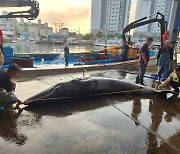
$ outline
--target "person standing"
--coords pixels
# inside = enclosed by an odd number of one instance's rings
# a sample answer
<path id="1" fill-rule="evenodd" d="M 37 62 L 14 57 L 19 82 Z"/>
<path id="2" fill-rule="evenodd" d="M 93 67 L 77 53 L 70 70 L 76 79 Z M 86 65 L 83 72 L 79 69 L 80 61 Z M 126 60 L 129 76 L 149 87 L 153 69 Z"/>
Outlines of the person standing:
<path id="1" fill-rule="evenodd" d="M 145 85 L 143 80 L 144 76 L 144 75 L 146 71 L 147 66 L 150 59 L 150 53 L 149 48 L 152 44 L 153 43 L 153 39 L 152 37 L 148 37 L 146 40 L 146 41 L 142 47 L 141 46 L 140 52 L 139 67 L 139 72 L 137 77 L 136 78 L 136 83 L 138 84 Z"/>
<path id="2" fill-rule="evenodd" d="M 4 57 L 3 46 L 0 42 L 0 69 L 1 69 L 4 63 Z"/>
<path id="3" fill-rule="evenodd" d="M 173 59 L 174 50 L 171 46 L 170 48 L 170 41 L 165 41 L 163 45 L 164 46 L 160 48 L 157 56 L 157 66 L 159 67 L 158 70 L 159 70 L 158 73 L 158 78 L 160 82 L 164 82 L 167 78 L 171 69 L 172 69 L 172 65 Z"/>
<path id="4" fill-rule="evenodd" d="M 65 65 L 68 66 L 69 62 L 69 45 L 66 39 L 64 41 L 64 55 L 65 61 Z"/>
<path id="5" fill-rule="evenodd" d="M 102 52 L 102 53 L 107 54 L 107 46 L 105 46 Z"/>

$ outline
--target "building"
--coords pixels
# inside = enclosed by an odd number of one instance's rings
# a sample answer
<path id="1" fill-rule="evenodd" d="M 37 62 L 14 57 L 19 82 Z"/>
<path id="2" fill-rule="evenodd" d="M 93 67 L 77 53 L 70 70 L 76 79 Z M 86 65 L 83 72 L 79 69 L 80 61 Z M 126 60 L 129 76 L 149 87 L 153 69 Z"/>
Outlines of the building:
<path id="1" fill-rule="evenodd" d="M 7 19 L 1 18 L 0 21 L 0 28 L 3 32 L 3 36 L 6 38 L 7 37 L 15 37 L 15 24 L 16 20 L 14 19 Z M 9 13 L 4 11 L 3 14 L 4 15 L 8 14 Z"/>
<path id="2" fill-rule="evenodd" d="M 105 23 L 104 27 L 105 31 L 105 33 L 118 33 L 118 34 L 122 32 L 125 26 L 129 24 L 130 11 L 131 5 L 131 0 L 107 0 L 106 3 L 106 10 Z"/>
<path id="3" fill-rule="evenodd" d="M 105 20 L 105 15 L 106 3 L 105 1 L 107 0 L 92 0 L 91 7 L 91 33 L 95 34 L 100 31 L 103 32 L 104 28 Z"/>
<path id="4" fill-rule="evenodd" d="M 60 35 L 61 35 L 67 38 L 69 37 L 69 29 L 67 28 L 64 28 L 60 29 L 60 33 L 59 31 Z"/>
<path id="5" fill-rule="evenodd" d="M 20 36 L 24 36 L 24 37 L 28 38 L 28 37 L 36 39 L 45 38 L 49 37 L 48 36 L 48 35 L 52 35 L 53 33 L 53 28 L 51 27 L 49 27 L 48 23 L 44 23 L 44 24 L 40 21 L 42 20 L 38 20 L 38 23 L 34 23 L 30 22 L 26 23 L 23 19 L 21 19 L 18 26 L 18 33 Z"/>
<path id="6" fill-rule="evenodd" d="M 93 34 L 99 32 L 97 31 L 101 31 L 105 33 L 106 34 L 113 34 L 118 33 L 118 34 L 122 32 L 124 28 L 129 22 L 130 12 L 131 4 L 131 0 L 92 0 L 92 6 L 91 11 L 92 9 L 91 18 L 91 31 Z"/>
<path id="7" fill-rule="evenodd" d="M 170 14 L 171 14 L 171 10 L 172 2 L 174 0 L 156 0 L 155 3 L 154 13 L 158 12 L 158 11 L 162 13 L 164 16 L 165 14 L 165 21 L 169 22 Z M 158 33 L 160 33 L 160 29 L 158 25 L 158 23 L 154 23 L 156 24 L 153 24 L 151 31 L 151 32 L 156 33 L 160 34 Z"/>
<path id="8" fill-rule="evenodd" d="M 148 16 L 154 14 L 158 12 L 163 13 L 161 14 L 165 15 L 165 20 L 168 21 L 169 21 L 170 14 L 172 2 L 172 0 L 137 0 L 136 16 L 136 20 L 140 19 L 146 16 Z M 136 29 L 135 28 L 135 33 L 144 34 L 149 35 L 153 33 L 156 35 L 159 35 L 160 31 L 160 29 L 158 25 L 158 23 L 152 23 L 154 24 L 145 25 Z"/>

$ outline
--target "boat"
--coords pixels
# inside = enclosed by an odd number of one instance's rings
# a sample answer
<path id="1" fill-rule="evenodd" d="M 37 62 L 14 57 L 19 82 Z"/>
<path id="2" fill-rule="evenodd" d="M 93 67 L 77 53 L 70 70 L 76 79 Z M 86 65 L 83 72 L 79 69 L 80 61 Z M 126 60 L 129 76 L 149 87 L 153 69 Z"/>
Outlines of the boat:
<path id="1" fill-rule="evenodd" d="M 97 50 L 85 51 L 82 53 L 70 53 L 69 58 L 69 64 L 74 66 L 85 65 L 101 65 L 105 64 L 118 63 L 123 61 L 121 55 L 121 47 L 119 46 L 115 46 L 107 48 L 107 52 L 105 52 L 102 50 Z M 12 58 L 14 61 L 19 61 L 18 57 L 20 57 L 20 60 L 23 61 L 23 57 L 25 57 L 27 61 L 27 55 L 31 61 L 31 65 L 32 63 L 32 59 L 30 58 L 33 58 L 34 63 L 33 63 L 35 67 L 39 67 L 49 65 L 49 66 L 54 65 L 63 65 L 65 64 L 63 51 L 62 53 L 60 50 L 59 52 L 53 53 L 48 53 L 46 54 L 42 53 L 30 54 L 32 53 L 14 54 L 12 53 L 11 56 L 6 57 L 5 60 L 6 64 L 8 64 L 12 62 Z M 126 61 L 137 60 L 138 58 L 138 51 L 135 49 L 131 48 L 128 53 L 128 60 Z M 153 50 L 152 49 L 150 53 L 151 57 L 155 57 L 156 53 L 157 52 Z M 9 47 L 5 50 L 10 50 Z M 12 50 L 14 49 L 11 49 L 11 52 L 14 52 Z"/>
<path id="2" fill-rule="evenodd" d="M 96 42 L 94 42 L 95 47 L 96 46 L 105 47 L 105 46 L 110 47 L 122 44 L 122 40 L 116 39 L 109 39 L 111 40 L 106 39 L 104 40 L 96 40 Z"/>
<path id="3" fill-rule="evenodd" d="M 76 41 L 76 38 L 71 38 L 67 39 L 69 45 L 78 45 L 79 43 L 80 42 Z"/>

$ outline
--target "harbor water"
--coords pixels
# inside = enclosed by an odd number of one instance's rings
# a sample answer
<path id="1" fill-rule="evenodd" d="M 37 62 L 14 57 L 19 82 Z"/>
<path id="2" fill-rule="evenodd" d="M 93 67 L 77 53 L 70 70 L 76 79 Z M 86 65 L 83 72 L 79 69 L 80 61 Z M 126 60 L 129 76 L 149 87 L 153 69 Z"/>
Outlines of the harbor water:
<path id="1" fill-rule="evenodd" d="M 27 43 L 22 42 L 20 43 L 12 43 L 6 42 L 4 45 L 12 46 L 14 50 L 14 53 L 57 53 L 64 52 L 63 49 L 64 51 L 64 46 L 62 45 L 47 44 L 43 44 Z M 80 45 L 70 45 L 70 52 L 73 53 L 81 53 L 85 51 L 88 51 L 92 49 L 99 49 L 99 47 L 95 47 L 91 45 L 84 45 L 86 46 Z"/>

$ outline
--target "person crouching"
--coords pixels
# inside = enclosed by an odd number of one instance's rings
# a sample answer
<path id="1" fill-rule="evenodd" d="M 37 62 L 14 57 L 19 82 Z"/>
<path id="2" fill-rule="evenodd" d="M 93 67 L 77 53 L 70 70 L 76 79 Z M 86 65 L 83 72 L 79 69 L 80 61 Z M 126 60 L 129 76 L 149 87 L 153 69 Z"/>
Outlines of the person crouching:
<path id="1" fill-rule="evenodd" d="M 180 91 L 179 92 L 180 82 L 180 65 L 176 67 L 174 71 L 174 72 L 171 73 L 167 80 L 166 80 L 162 83 L 163 84 L 159 86 L 158 89 L 161 90 L 165 88 L 169 83 L 178 95 Z"/>
<path id="2" fill-rule="evenodd" d="M 14 93 L 16 87 L 15 83 L 10 79 L 13 78 L 17 77 L 22 70 L 22 69 L 19 65 L 15 64 L 11 64 L 7 70 L 8 71 L 2 70 L 0 70 L 0 103 L 6 104 L 4 105 L 7 106 L 11 105 L 15 103 L 17 103 L 17 105 L 23 104 L 21 100 L 20 101 Z"/>

